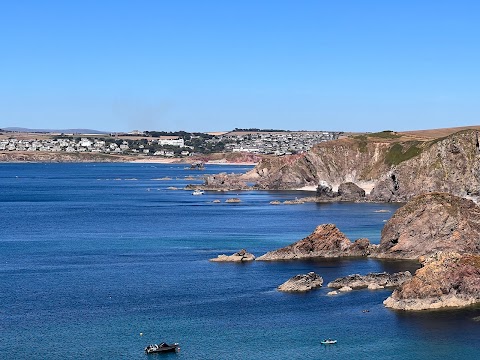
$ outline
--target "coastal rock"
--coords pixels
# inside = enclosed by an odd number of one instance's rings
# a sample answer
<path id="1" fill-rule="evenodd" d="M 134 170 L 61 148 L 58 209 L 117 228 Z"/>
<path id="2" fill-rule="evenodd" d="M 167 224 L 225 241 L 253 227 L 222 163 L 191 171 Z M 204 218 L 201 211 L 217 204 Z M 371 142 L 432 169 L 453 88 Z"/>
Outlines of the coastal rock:
<path id="1" fill-rule="evenodd" d="M 364 200 L 365 198 L 365 191 L 354 183 L 352 182 L 341 183 L 338 189 L 338 194 L 341 198 L 342 201 L 355 201 Z"/>
<path id="2" fill-rule="evenodd" d="M 381 241 L 377 250 L 372 256 L 380 258 L 417 259 L 421 256 L 434 254 L 439 251 L 455 251 L 461 253 L 478 253 L 480 249 L 480 208 L 473 201 L 443 193 L 431 193 L 416 197 L 395 212 L 391 219 L 387 222 L 382 231 Z"/>
<path id="3" fill-rule="evenodd" d="M 333 224 L 324 224 L 317 227 L 314 232 L 305 238 L 299 241 L 280 249 L 269 252 L 259 257 L 257 260 L 264 260 L 268 261 L 275 260 L 283 260 L 302 259 L 322 257 L 325 258 L 331 258 L 347 256 L 367 256 L 371 251 L 371 245 L 367 239 L 361 239 L 352 244 L 350 240 Z"/>
<path id="4" fill-rule="evenodd" d="M 302 199 L 299 199 L 297 198 L 293 200 L 287 200 L 283 202 L 283 204 L 287 205 L 291 205 L 302 204 L 306 202 Z"/>
<path id="5" fill-rule="evenodd" d="M 317 288 L 321 287 L 323 284 L 323 278 L 314 272 L 310 272 L 307 274 L 303 274 L 297 275 L 291 278 L 276 288 L 280 291 L 289 292 L 305 292 Z"/>
<path id="6" fill-rule="evenodd" d="M 269 203 L 272 205 L 279 205 L 282 203 L 280 201 L 276 200 L 272 201 Z"/>
<path id="7" fill-rule="evenodd" d="M 468 306 L 480 302 L 480 255 L 465 254 L 461 254 L 454 252 L 439 252 L 439 253 L 423 259 L 423 267 L 417 270 L 413 278 L 406 282 L 393 292 L 391 296 L 384 301 L 385 306 L 393 309 L 408 310 L 421 310 Z"/>
<path id="8" fill-rule="evenodd" d="M 320 181 L 318 185 L 317 186 L 316 193 L 316 197 L 320 199 L 330 199 L 334 198 L 339 195 L 338 194 L 332 190 L 332 186 L 328 183 L 325 181 Z"/>
<path id="9" fill-rule="evenodd" d="M 411 279 L 413 275 L 408 271 L 391 274 L 385 272 L 381 273 L 370 273 L 363 276 L 358 274 L 350 275 L 335 280 L 329 283 L 327 287 L 339 289 L 343 287 L 349 287 L 353 289 L 369 288 L 370 289 L 378 289 L 386 287 L 398 287 L 406 281 Z"/>
<path id="10" fill-rule="evenodd" d="M 233 190 L 244 190 L 249 188 L 246 181 L 242 180 L 241 175 L 237 174 L 220 173 L 220 174 L 211 175 L 205 176 L 205 180 L 204 184 L 201 188 L 204 190 L 222 190 L 226 191 Z"/>
<path id="11" fill-rule="evenodd" d="M 255 256 L 253 254 L 249 253 L 244 249 L 240 250 L 240 251 L 228 256 L 228 255 L 223 254 L 218 256 L 217 258 L 213 258 L 208 261 L 217 262 L 244 262 L 251 261 L 255 260 Z"/>
<path id="12" fill-rule="evenodd" d="M 353 290 L 351 287 L 347 286 L 345 286 L 341 287 L 338 291 L 343 292 L 349 292 Z"/>
<path id="13" fill-rule="evenodd" d="M 338 291 L 334 291 L 336 290 L 332 291 L 331 291 L 326 294 L 330 296 L 331 296 L 339 294 L 338 293 Z"/>

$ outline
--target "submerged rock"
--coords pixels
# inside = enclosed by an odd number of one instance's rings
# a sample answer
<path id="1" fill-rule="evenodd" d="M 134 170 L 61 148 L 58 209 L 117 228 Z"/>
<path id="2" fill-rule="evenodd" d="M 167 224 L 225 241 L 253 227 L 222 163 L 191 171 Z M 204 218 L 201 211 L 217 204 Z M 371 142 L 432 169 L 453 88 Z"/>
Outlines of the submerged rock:
<path id="1" fill-rule="evenodd" d="M 238 198 L 230 198 L 225 201 L 227 203 L 239 203 L 242 201 Z"/>
<path id="2" fill-rule="evenodd" d="M 269 252 L 259 257 L 257 260 L 266 260 L 264 261 L 301 259 L 322 257 L 325 258 L 332 258 L 348 256 L 367 256 L 371 251 L 372 246 L 367 239 L 359 239 L 352 244 L 350 240 L 333 224 L 325 224 L 317 227 L 314 232 L 305 238 L 299 241 L 280 249 Z"/>
<path id="3" fill-rule="evenodd" d="M 213 258 L 209 261 L 216 262 L 242 262 L 251 261 L 255 260 L 255 256 L 253 254 L 249 253 L 244 249 L 240 250 L 240 251 L 233 254 L 229 256 L 224 254 L 220 255 L 219 254 L 217 258 Z"/>
<path id="4" fill-rule="evenodd" d="M 321 287 L 323 284 L 323 278 L 314 272 L 310 272 L 307 274 L 303 274 L 297 275 L 288 280 L 276 288 L 280 291 L 289 292 L 305 292 L 317 288 Z"/>
<path id="5" fill-rule="evenodd" d="M 339 278 L 329 283 L 327 287 L 340 289 L 345 286 L 355 289 L 368 288 L 372 290 L 388 287 L 397 287 L 406 281 L 411 279 L 413 275 L 408 271 L 391 274 L 386 273 L 388 272 L 378 273 L 371 273 L 364 275 L 355 274 Z"/>
<path id="6" fill-rule="evenodd" d="M 423 267 L 416 271 L 412 279 L 406 282 L 393 292 L 391 296 L 384 301 L 384 305 L 390 308 L 404 310 L 419 310 L 436 309 L 454 307 L 465 307 L 476 303 L 480 303 L 480 255 L 462 254 L 451 252 L 444 253 L 440 252 L 432 256 L 423 259 Z"/>

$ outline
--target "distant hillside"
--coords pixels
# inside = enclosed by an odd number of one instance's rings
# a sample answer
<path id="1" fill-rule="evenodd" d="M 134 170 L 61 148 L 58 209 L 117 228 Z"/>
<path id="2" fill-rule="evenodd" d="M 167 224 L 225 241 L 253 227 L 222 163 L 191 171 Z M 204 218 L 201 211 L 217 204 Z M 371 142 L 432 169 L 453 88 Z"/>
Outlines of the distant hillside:
<path id="1" fill-rule="evenodd" d="M 330 184 L 335 190 L 341 183 L 354 182 L 365 190 L 372 200 L 381 201 L 405 201 L 418 194 L 437 191 L 450 193 L 458 196 L 480 198 L 480 156 L 479 131 L 474 128 L 451 133 L 446 130 L 437 132 L 440 137 L 433 138 L 425 136 L 434 133 L 397 133 L 389 131 L 351 136 L 351 137 L 318 144 L 305 154 L 262 159 L 258 164 L 247 176 L 261 189 L 291 189 L 316 186 L 321 182 Z"/>
<path id="2" fill-rule="evenodd" d="M 34 129 L 18 127 L 4 127 L 3 130 L 12 132 L 29 133 L 50 133 L 81 134 L 108 134 L 109 132 L 102 131 L 89 129 Z"/>

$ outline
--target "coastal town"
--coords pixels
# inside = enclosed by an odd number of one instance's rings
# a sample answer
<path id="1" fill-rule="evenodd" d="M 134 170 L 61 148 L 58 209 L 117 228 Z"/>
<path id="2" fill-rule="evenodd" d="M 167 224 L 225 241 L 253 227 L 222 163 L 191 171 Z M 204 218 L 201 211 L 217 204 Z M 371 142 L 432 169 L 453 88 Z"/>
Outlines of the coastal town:
<path id="1" fill-rule="evenodd" d="M 136 131 L 128 133 L 102 134 L 94 134 L 36 133 L 32 132 L 24 133 L 5 130 L 0 130 L 0 152 L 55 152 L 78 153 L 94 153 L 132 155 L 139 154 L 146 156 L 167 157 L 186 157 L 194 155 L 218 152 L 234 152 L 273 155 L 287 155 L 306 152 L 318 143 L 337 139 L 343 133 L 330 131 L 235 131 L 220 133 L 195 133 L 179 132 L 175 133 L 157 132 L 144 132 Z"/>

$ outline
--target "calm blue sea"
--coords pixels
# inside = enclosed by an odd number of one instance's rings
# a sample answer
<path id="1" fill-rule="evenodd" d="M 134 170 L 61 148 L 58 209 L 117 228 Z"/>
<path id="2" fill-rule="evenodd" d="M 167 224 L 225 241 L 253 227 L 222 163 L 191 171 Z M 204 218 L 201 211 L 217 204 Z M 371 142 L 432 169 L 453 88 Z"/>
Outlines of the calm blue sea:
<path id="1" fill-rule="evenodd" d="M 190 171 L 179 165 L 123 164 L 0 164 L 0 359 L 7 359 L 392 359 L 474 359 L 480 356 L 480 323 L 473 320 L 480 312 L 480 308 L 426 313 L 395 312 L 384 308 L 382 302 L 391 292 L 362 290 L 334 297 L 327 296 L 328 287 L 302 295 L 280 293 L 274 289 L 295 274 L 314 271 L 323 276 L 325 283 L 344 275 L 377 271 L 415 270 L 416 265 L 408 262 L 384 262 L 368 259 L 282 262 L 278 263 L 225 264 L 209 263 L 208 259 L 222 253 L 231 253 L 242 248 L 259 255 L 306 237 L 319 224 L 333 222 L 352 239 L 367 237 L 374 242 L 379 242 L 382 227 L 399 205 L 338 203 L 270 206 L 272 200 L 286 200 L 307 195 L 297 192 L 207 192 L 202 196 L 193 196 L 182 188 L 189 183 L 200 183 L 204 173 L 243 172 L 250 168 L 239 166 L 210 166 L 204 171 Z M 181 352 L 169 355 L 145 355 L 143 349 L 148 344 L 163 341 L 180 343 Z M 324 347 L 319 341 L 327 337 L 338 339 L 338 344 Z M 238 197 L 243 201 L 237 205 L 224 203 L 229 197 Z M 168 190 L 173 186 L 181 190 Z"/>

